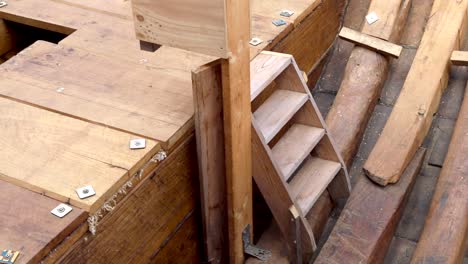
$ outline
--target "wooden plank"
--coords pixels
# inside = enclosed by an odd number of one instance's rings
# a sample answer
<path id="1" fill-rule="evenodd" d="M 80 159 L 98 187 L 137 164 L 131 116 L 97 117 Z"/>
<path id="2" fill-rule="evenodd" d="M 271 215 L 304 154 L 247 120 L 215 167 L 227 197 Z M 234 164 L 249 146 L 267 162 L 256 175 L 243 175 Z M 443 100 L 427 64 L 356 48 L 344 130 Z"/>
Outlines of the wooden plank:
<path id="1" fill-rule="evenodd" d="M 272 56 L 267 53 L 261 53 L 251 61 L 250 75 L 251 77 L 251 99 L 252 101 L 282 72 L 291 62 L 291 58 L 284 56 Z"/>
<path id="2" fill-rule="evenodd" d="M 59 46 L 40 40 L 4 64 L 0 69 L 1 82 L 0 89 L 1 94 L 52 110 L 131 133 L 165 142 L 166 149 L 176 142 L 172 138 L 174 134 L 183 134 L 192 129 L 193 104 L 190 80 L 166 74 L 164 71 L 142 65 L 132 64 L 113 58 L 109 58 L 92 54 L 78 49 Z M 11 79 L 19 81 L 12 84 Z M 28 89 L 22 88 L 22 82 Z"/>
<path id="3" fill-rule="evenodd" d="M 286 182 L 302 163 L 310 154 L 315 147 L 325 134 L 325 129 L 317 128 L 299 124 L 293 124 L 275 145 L 272 149 L 272 154 L 275 161 L 279 167 L 282 173 L 283 178 Z"/>
<path id="4" fill-rule="evenodd" d="M 230 54 L 228 60 L 223 60 L 222 67 L 223 101 L 225 147 L 227 199 L 228 211 L 229 255 L 229 263 L 238 264 L 245 262 L 244 257 L 243 232 L 249 225 L 253 227 L 252 212 L 252 149 L 251 126 L 252 116 L 250 94 L 250 53 L 249 44 L 251 32 L 250 27 L 250 0 L 245 0 L 225 1 L 226 45 Z"/>
<path id="5" fill-rule="evenodd" d="M 205 243 L 205 260 L 209 262 L 222 263 L 227 261 L 228 254 L 227 249 L 226 195 L 225 197 L 226 183 L 225 173 L 224 142 L 223 115 L 221 73 L 221 61 L 217 62 L 201 67 L 192 73 L 194 95 L 195 115 L 195 123 L 198 161 L 202 207 L 203 231 Z"/>
<path id="6" fill-rule="evenodd" d="M 453 65 L 462 66 L 468 66 L 468 51 L 453 51 L 453 52 L 450 59 Z"/>
<path id="7" fill-rule="evenodd" d="M 87 211 L 94 211 L 103 205 L 104 201 L 114 194 L 129 177 L 134 175 L 140 167 L 150 159 L 160 148 L 159 143 L 151 140 L 146 140 L 146 149 L 136 150 L 129 150 L 129 142 L 134 136 L 108 128 L 99 126 L 3 98 L 0 98 L 0 123 L 2 128 L 0 132 L 0 147 L 2 151 L 0 155 L 0 179 L 7 181 L 64 202 L 68 202 Z M 75 189 L 91 184 L 97 194 L 84 200 L 78 199 Z"/>
<path id="8" fill-rule="evenodd" d="M 326 54 L 328 50 L 332 45 L 340 28 L 340 19 L 346 2 L 339 0 L 322 0 L 315 10 L 299 24 L 283 39 L 276 45 L 270 49 L 274 51 L 293 55 L 297 62 L 300 68 L 308 74 L 314 69 L 319 62 Z M 311 43 L 306 46 L 305 43 Z M 288 7 L 288 4 L 283 5 Z"/>
<path id="9" fill-rule="evenodd" d="M 384 186 L 388 184 L 397 182 L 408 163 L 422 142 L 429 129 L 433 115 L 437 110 L 443 90 L 446 86 L 448 77 L 448 64 L 453 50 L 459 48 L 459 33 L 467 12 L 468 0 L 458 1 L 450 1 L 436 0 L 433 5 L 432 13 L 413 63 L 399 97 L 381 135 L 364 166 L 365 171 L 367 176 L 377 183 Z"/>
<path id="10" fill-rule="evenodd" d="M 79 208 L 72 206 L 73 210 L 63 218 L 59 218 L 51 214 L 51 210 L 58 206 L 60 202 L 0 180 L 0 238 L 2 242 L 2 250 L 7 249 L 21 251 L 16 263 L 37 263 L 77 227 L 81 224 L 86 221 L 87 213 Z"/>
<path id="11" fill-rule="evenodd" d="M 362 28 L 362 33 L 373 36 L 377 38 L 389 41 L 394 41 L 399 39 L 399 34 L 401 34 L 402 28 L 406 21 L 406 17 L 411 5 L 411 0 L 386 1 L 382 1 L 371 1 L 368 13 L 375 12 L 379 19 L 375 22 L 371 24 L 365 22 Z"/>
<path id="12" fill-rule="evenodd" d="M 393 235 L 407 199 L 414 183 L 416 177 L 419 173 L 425 154 L 425 150 L 421 149 L 417 153 L 405 172 L 401 180 L 394 185 L 383 188 L 374 184 L 362 174 L 354 188 L 354 189 L 333 230 L 315 262 L 319 264 L 340 263 L 383 263 L 383 259 L 392 239 Z"/>
<path id="13" fill-rule="evenodd" d="M 329 161 L 309 156 L 306 160 L 301 168 L 291 181 L 289 188 L 291 193 L 299 207 L 304 214 L 308 214 L 315 203 L 326 189 L 328 185 L 337 174 L 341 168 L 341 165 L 337 162 Z"/>
<path id="14" fill-rule="evenodd" d="M 203 1 L 183 0 L 163 0 L 155 2 L 148 0 L 136 0 L 132 2 L 136 35 L 138 39 L 157 44 L 170 46 L 223 58 L 227 58 L 232 47 L 228 45 L 227 40 L 229 24 L 228 12 L 229 2 L 222 0 L 207 0 Z M 250 12 L 242 14 L 245 17 Z"/>
<path id="15" fill-rule="evenodd" d="M 338 35 L 342 38 L 356 44 L 376 51 L 385 55 L 391 56 L 397 58 L 399 57 L 402 51 L 402 47 L 384 40 L 353 30 L 349 28 L 343 27 Z"/>
<path id="16" fill-rule="evenodd" d="M 468 89 L 467 87 L 461 110 L 460 110 L 447 155 L 440 174 L 427 218 L 421 235 L 412 259 L 412 263 L 426 263 L 430 262 L 447 263 L 462 263 L 466 248 L 466 235 L 468 231 L 468 206 L 466 202 L 468 195 L 468 164 L 467 160 L 468 146 Z"/>
<path id="17" fill-rule="evenodd" d="M 99 224 L 96 235 L 86 233 L 57 263 L 74 263 L 78 260 L 86 260 L 90 263 L 146 263 L 164 256 L 168 242 L 172 248 L 179 248 L 183 245 L 191 245 L 185 249 L 183 253 L 172 255 L 173 263 L 184 263 L 187 257 L 198 255 L 198 247 L 192 247 L 193 243 L 199 243 L 199 222 L 190 220 L 196 210 L 198 198 L 197 162 L 194 158 L 196 154 L 196 148 L 194 136 L 190 135 L 161 163 L 145 177 L 143 181 L 126 196 Z M 198 230 L 193 236 L 186 237 L 186 241 L 174 240 L 181 228 Z"/>
<path id="18" fill-rule="evenodd" d="M 162 263 L 171 263 L 184 264 L 203 263 L 199 254 L 201 244 L 197 241 L 198 231 L 198 219 L 196 214 L 191 214 L 188 218 L 181 222 L 179 227 L 166 243 L 160 248 L 155 256 L 151 259 L 149 263 L 157 264 Z"/>
<path id="19" fill-rule="evenodd" d="M 296 25 L 300 24 L 308 15 L 322 3 L 322 0 L 280 0 L 276 1 L 260 0 L 252 1 L 252 10 L 261 15 L 263 15 L 272 19 L 275 18 L 280 18 Z M 280 16 L 281 11 L 285 10 L 285 9 L 293 11 L 295 13 L 290 17 L 286 17 Z"/>
<path id="20" fill-rule="evenodd" d="M 269 142 L 286 124 L 307 101 L 308 99 L 307 94 L 303 93 L 284 90 L 276 90 L 254 113 L 253 115 L 266 142 Z"/>

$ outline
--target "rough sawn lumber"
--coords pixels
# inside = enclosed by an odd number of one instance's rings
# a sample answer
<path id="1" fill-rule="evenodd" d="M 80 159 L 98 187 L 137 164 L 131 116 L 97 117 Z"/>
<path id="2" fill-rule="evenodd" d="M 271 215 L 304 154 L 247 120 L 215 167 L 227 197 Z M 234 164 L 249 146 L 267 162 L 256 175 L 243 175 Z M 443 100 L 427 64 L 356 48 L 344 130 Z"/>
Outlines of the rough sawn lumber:
<path id="1" fill-rule="evenodd" d="M 363 263 L 382 263 L 393 236 L 395 230 L 400 218 L 405 204 L 423 162 L 425 154 L 425 149 L 420 149 L 415 156 L 403 175 L 401 181 L 394 185 L 385 188 L 377 186 L 368 179 L 362 175 L 355 187 L 333 230 L 315 262 L 313 263 L 322 264 Z"/>
<path id="2" fill-rule="evenodd" d="M 364 170 L 367 176 L 377 183 L 384 186 L 388 184 L 397 182 L 411 158 L 421 144 L 430 127 L 433 115 L 437 110 L 443 90 L 446 86 L 448 78 L 448 67 L 452 51 L 458 49 L 464 28 L 464 21 L 467 12 L 468 0 L 436 0 L 433 5 L 432 12 L 418 50 L 399 97 L 381 135 L 364 166 Z"/>
<path id="3" fill-rule="evenodd" d="M 423 263 L 462 263 L 466 247 L 468 231 L 468 149 L 468 86 L 465 91 L 465 96 L 452 137 L 448 152 L 439 177 L 428 215 L 426 219 L 423 231 L 421 235 L 412 259 L 412 263 L 416 264 Z"/>

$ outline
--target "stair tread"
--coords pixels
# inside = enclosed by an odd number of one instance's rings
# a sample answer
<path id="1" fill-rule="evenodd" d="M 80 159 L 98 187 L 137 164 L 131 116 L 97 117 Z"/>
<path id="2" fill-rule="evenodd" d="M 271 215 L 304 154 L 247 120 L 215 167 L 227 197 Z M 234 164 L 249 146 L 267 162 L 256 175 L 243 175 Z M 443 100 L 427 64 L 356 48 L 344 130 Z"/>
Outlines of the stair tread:
<path id="1" fill-rule="evenodd" d="M 261 133 L 266 142 L 269 143 L 272 139 L 305 103 L 308 99 L 308 95 L 306 93 L 302 93 L 286 90 L 277 90 L 254 112 L 254 117 L 259 127 Z"/>
<path id="2" fill-rule="evenodd" d="M 297 203 L 303 214 L 307 214 L 328 185 L 338 173 L 341 168 L 340 163 L 309 156 L 304 163 L 304 164 L 293 178 L 288 187 L 293 198 Z"/>
<path id="3" fill-rule="evenodd" d="M 289 65 L 291 64 L 292 60 L 290 56 L 281 56 L 262 53 L 258 54 L 251 63 L 250 69 L 251 83 L 251 99 L 252 101 Z"/>
<path id="4" fill-rule="evenodd" d="M 318 143 L 325 133 L 325 129 L 299 124 L 293 124 L 272 149 L 273 158 L 278 165 L 284 179 L 286 182 L 290 177 L 308 156 L 313 149 Z"/>

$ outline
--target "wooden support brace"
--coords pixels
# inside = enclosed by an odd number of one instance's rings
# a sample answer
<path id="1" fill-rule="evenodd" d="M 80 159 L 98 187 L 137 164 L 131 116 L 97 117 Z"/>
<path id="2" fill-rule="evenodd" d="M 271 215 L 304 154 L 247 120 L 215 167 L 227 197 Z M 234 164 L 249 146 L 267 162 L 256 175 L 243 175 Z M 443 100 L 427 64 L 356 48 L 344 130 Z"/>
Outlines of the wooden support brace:
<path id="1" fill-rule="evenodd" d="M 346 27 L 343 27 L 340 32 L 339 35 L 340 38 L 347 40 L 357 45 L 359 45 L 386 55 L 391 56 L 397 58 L 399 57 L 402 51 L 402 46 L 394 44 L 388 41 L 380 39 L 376 37 L 362 33 Z"/>
<path id="2" fill-rule="evenodd" d="M 227 262 L 227 243 L 226 198 L 226 189 L 224 143 L 223 114 L 221 72 L 221 61 L 219 60 L 200 67 L 196 70 L 192 72 L 193 93 L 194 97 L 196 140 L 200 185 L 201 207 L 203 223 L 203 234 L 205 241 L 205 257 L 207 262 L 212 263 L 223 263 Z"/>
<path id="3" fill-rule="evenodd" d="M 453 65 L 462 66 L 468 66 L 468 51 L 453 51 L 452 55 L 451 56 L 451 61 Z"/>
<path id="4" fill-rule="evenodd" d="M 301 225 L 300 220 L 301 222 L 300 214 L 296 207 L 294 205 L 290 207 L 289 211 L 291 215 L 291 236 L 289 239 L 293 242 L 289 245 L 294 245 L 295 243 L 295 247 L 291 248 L 290 261 L 291 263 L 295 263 L 299 264 L 302 263 L 302 253 L 301 232 Z"/>

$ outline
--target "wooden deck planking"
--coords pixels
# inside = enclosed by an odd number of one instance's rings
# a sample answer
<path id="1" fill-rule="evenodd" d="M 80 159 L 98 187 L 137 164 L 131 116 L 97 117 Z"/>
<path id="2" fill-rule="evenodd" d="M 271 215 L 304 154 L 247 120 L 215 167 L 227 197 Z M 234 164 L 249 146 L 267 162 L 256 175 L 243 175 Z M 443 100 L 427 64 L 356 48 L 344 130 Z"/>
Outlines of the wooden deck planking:
<path id="1" fill-rule="evenodd" d="M 170 146 L 169 139 L 181 129 L 183 134 L 190 129 L 193 112 L 193 105 L 191 87 L 191 82 L 184 81 L 160 71 L 140 65 L 125 63 L 119 60 L 90 54 L 87 52 L 72 48 L 66 48 L 45 42 L 37 42 L 18 55 L 0 66 L 0 73 L 3 77 L 0 82 L 6 83 L 8 78 L 28 84 L 34 87 L 27 92 L 19 86 L 3 85 L 0 90 L 3 94 L 49 109 L 57 111 L 134 134 L 141 135 L 163 142 Z M 43 100 L 44 96 L 50 100 Z M 64 103 L 64 96 L 68 102 Z M 62 87 L 63 91 L 57 92 Z"/>
<path id="2" fill-rule="evenodd" d="M 87 213 L 80 209 L 75 207 L 69 214 L 62 218 L 58 218 L 49 212 L 61 203 L 60 202 L 0 180 L 0 216 L 0 239 L 2 242 L 2 250 L 7 249 L 21 251 L 16 263 L 37 263 L 76 228 L 86 220 Z"/>
<path id="3" fill-rule="evenodd" d="M 0 179 L 4 180 L 35 191 L 64 202 L 68 202 L 87 211 L 93 211 L 100 207 L 117 189 L 147 161 L 151 158 L 159 148 L 159 143 L 147 139 L 147 149 L 139 150 L 129 150 L 129 141 L 135 137 L 129 134 L 75 119 L 3 98 L 0 98 L 0 144 L 2 151 L 0 155 Z M 83 200 L 78 199 L 75 189 L 89 184 L 96 190 L 96 195 Z"/>

